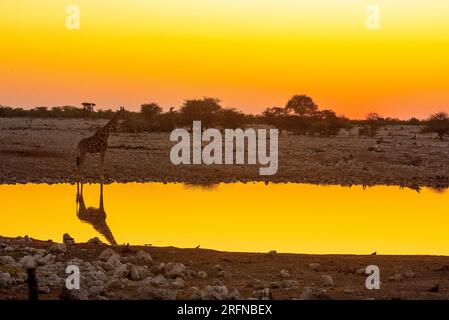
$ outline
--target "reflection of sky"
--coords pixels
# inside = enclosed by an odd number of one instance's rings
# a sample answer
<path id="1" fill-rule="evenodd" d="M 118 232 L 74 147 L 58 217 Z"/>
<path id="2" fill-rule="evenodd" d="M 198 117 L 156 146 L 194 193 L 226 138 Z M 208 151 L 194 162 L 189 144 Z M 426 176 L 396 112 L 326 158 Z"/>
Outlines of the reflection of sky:
<path id="1" fill-rule="evenodd" d="M 204 248 L 232 251 L 266 252 L 270 250 L 281 252 L 312 253 L 343 253 L 368 254 L 374 251 L 383 254 L 449 254 L 449 217 L 447 210 L 449 203 L 449 193 L 440 193 L 424 188 L 419 194 L 414 190 L 395 187 L 377 186 L 363 190 L 362 186 L 343 187 L 296 184 L 270 184 L 256 183 L 219 184 L 215 189 L 187 188 L 182 184 L 165 184 L 160 183 L 140 184 L 105 184 L 104 197 L 107 222 L 118 243 L 143 244 L 151 243 L 156 246 L 195 247 L 199 244 Z M 76 216 L 75 205 L 76 186 L 60 184 L 56 185 L 0 185 L 0 219 L 0 235 L 12 237 L 26 234 L 37 239 L 62 241 L 62 235 L 67 232 L 80 243 L 98 235 L 91 225 L 79 221 Z M 84 185 L 85 206 L 97 206 L 99 199 L 99 185 Z"/>

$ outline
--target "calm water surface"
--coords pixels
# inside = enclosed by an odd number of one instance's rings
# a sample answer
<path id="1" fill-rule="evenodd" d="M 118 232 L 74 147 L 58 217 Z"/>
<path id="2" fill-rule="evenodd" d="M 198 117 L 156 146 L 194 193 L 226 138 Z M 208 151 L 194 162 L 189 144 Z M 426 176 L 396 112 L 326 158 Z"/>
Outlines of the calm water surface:
<path id="1" fill-rule="evenodd" d="M 251 183 L 221 184 L 209 187 L 198 187 L 181 184 L 143 183 L 104 185 L 102 206 L 100 185 L 84 185 L 82 196 L 75 185 L 0 185 L 0 235 L 13 237 L 25 234 L 37 239 L 62 241 L 62 233 L 67 232 L 80 243 L 98 235 L 104 241 L 137 244 L 151 244 L 157 246 L 200 247 L 220 250 L 262 252 L 273 250 L 280 252 L 309 253 L 343 253 L 368 254 L 374 251 L 384 254 L 449 254 L 449 193 L 424 189 L 419 193 L 413 190 L 394 187 L 378 186 L 365 189 L 361 186 L 346 187 L 299 184 L 275 184 Z"/>

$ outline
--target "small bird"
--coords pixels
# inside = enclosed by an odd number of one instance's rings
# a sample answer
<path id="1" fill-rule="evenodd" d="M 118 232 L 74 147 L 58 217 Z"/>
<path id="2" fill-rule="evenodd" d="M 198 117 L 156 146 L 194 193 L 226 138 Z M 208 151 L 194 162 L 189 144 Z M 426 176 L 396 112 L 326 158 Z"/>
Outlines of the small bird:
<path id="1" fill-rule="evenodd" d="M 377 255 L 377 252 L 373 252 L 373 253 L 370 254 L 372 255 Z"/>

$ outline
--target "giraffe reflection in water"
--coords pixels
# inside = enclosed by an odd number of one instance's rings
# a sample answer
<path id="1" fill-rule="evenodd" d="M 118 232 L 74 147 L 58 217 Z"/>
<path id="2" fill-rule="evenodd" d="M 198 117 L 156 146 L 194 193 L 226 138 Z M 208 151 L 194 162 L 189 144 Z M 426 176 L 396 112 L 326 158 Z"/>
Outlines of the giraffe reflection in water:
<path id="1" fill-rule="evenodd" d="M 115 245 L 116 241 L 109 227 L 106 222 L 106 213 L 104 208 L 103 193 L 103 183 L 100 184 L 100 195 L 99 208 L 90 207 L 86 207 L 85 202 L 83 196 L 83 183 L 77 183 L 77 195 L 76 199 L 77 205 L 77 217 L 82 221 L 88 223 L 92 225 L 96 231 L 103 235 L 110 244 Z"/>

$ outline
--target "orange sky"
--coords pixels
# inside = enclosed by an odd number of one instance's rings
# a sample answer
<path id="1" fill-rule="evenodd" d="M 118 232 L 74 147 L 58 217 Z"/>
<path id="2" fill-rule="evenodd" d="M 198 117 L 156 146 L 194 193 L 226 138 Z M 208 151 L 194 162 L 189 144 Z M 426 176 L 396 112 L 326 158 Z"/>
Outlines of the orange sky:
<path id="1" fill-rule="evenodd" d="M 113 108 L 123 105 L 136 110 L 141 103 L 156 101 L 166 108 L 180 105 L 185 98 L 212 96 L 221 98 L 225 106 L 231 106 L 256 114 L 269 106 L 282 105 L 295 93 L 310 94 L 322 108 L 331 108 L 350 117 L 362 117 L 368 112 L 374 110 L 384 115 L 407 118 L 413 115 L 422 117 L 439 110 L 449 110 L 449 1 L 445 0 L 310 0 L 306 1 L 290 0 L 119 0 L 115 1 L 85 0 L 64 1 L 60 0 L 0 0 L 0 104 L 29 107 L 44 105 L 50 106 L 70 104 L 77 105 L 86 100 L 96 102 L 100 107 Z M 367 4 L 378 4 L 381 10 L 381 30 L 368 30 L 365 26 Z M 77 4 L 80 9 L 80 30 L 68 30 L 65 24 L 67 4 Z"/>

